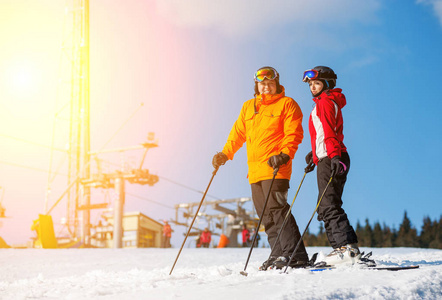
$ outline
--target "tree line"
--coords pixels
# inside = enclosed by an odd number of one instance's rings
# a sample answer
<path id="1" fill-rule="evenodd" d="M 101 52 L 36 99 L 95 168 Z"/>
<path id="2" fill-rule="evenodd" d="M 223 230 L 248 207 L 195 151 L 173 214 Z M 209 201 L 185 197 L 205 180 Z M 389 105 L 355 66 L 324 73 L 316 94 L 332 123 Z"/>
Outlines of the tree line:
<path id="1" fill-rule="evenodd" d="M 420 233 L 419 235 L 416 229 L 411 223 L 405 210 L 403 219 L 398 230 L 391 228 L 384 223 L 381 225 L 378 221 L 372 226 L 367 218 L 363 226 L 358 220 L 356 226 L 356 233 L 358 237 L 360 247 L 410 247 L 427 248 L 442 249 L 442 214 L 438 220 L 431 220 L 428 216 L 424 217 Z M 307 231 L 304 238 L 305 246 L 329 246 L 329 245 L 322 221 L 320 225 L 319 233 L 315 235 Z"/>

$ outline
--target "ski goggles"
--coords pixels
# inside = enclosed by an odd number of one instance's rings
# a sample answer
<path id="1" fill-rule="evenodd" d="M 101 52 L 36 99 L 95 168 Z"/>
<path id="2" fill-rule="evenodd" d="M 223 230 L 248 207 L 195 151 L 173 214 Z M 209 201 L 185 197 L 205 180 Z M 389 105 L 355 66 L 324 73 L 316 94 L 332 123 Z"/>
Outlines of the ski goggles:
<path id="1" fill-rule="evenodd" d="M 312 69 L 310 70 L 306 70 L 304 73 L 303 78 L 303 82 L 307 82 L 309 80 L 314 80 L 319 78 L 319 72 L 316 70 Z"/>
<path id="2" fill-rule="evenodd" d="M 255 82 L 261 82 L 265 80 L 266 79 L 272 80 L 276 79 L 279 75 L 277 71 L 274 68 L 268 67 L 267 68 L 263 68 L 258 70 L 254 75 L 254 78 Z"/>

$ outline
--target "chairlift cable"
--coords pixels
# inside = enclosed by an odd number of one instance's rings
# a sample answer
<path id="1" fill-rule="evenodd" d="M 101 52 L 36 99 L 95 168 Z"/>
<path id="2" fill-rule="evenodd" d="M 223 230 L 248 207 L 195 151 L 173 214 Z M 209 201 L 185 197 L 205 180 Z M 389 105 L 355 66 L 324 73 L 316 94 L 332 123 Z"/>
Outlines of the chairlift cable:
<path id="1" fill-rule="evenodd" d="M 177 182 L 170 179 L 166 178 L 162 176 L 160 176 L 158 177 L 164 180 L 168 181 L 172 183 L 180 186 L 193 191 L 202 194 L 204 194 L 204 192 L 193 188 Z M 217 200 L 223 200 L 215 196 L 208 194 L 206 195 Z"/>
<path id="2" fill-rule="evenodd" d="M 48 173 L 48 170 L 38 168 L 34 167 L 27 166 L 19 164 L 4 161 L 0 161 L 0 164 L 5 164 L 17 167 L 28 169 L 41 172 Z M 59 173 L 58 174 L 58 175 L 67 176 L 67 174 Z"/>
<path id="3" fill-rule="evenodd" d="M 45 148 L 62 152 L 67 152 L 67 150 L 59 148 L 54 148 L 56 147 L 49 146 L 32 141 L 31 141 L 21 138 L 14 137 L 9 135 L 1 134 L 0 133 L 0 137 L 3 137 L 26 143 L 28 144 L 32 144 L 32 145 Z"/>
<path id="4" fill-rule="evenodd" d="M 174 209 L 174 208 L 169 206 L 153 200 L 143 197 L 130 193 L 126 192 L 126 196 L 127 195 L 143 200 L 154 203 L 161 206 L 171 209 L 175 210 Z"/>

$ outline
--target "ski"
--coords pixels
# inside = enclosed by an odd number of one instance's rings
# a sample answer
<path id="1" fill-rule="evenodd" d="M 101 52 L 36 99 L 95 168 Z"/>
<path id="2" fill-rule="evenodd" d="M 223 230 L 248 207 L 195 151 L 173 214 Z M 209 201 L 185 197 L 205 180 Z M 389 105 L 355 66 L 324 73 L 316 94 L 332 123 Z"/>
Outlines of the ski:
<path id="1" fill-rule="evenodd" d="M 380 270 L 395 271 L 404 270 L 415 269 L 419 268 L 419 265 L 410 265 L 408 266 L 397 266 L 373 267 L 367 267 L 366 269 Z"/>
<path id="2" fill-rule="evenodd" d="M 368 270 L 391 271 L 398 271 L 403 270 L 418 269 L 419 265 L 394 266 L 387 266 L 377 265 L 375 261 L 371 259 L 372 251 L 364 255 L 364 252 L 362 252 L 358 264 L 360 266 L 355 268 L 362 270 Z M 318 272 L 339 269 L 339 264 L 338 267 L 332 265 L 328 265 L 323 261 L 316 263 L 315 262 L 319 253 L 314 253 L 312 257 L 307 266 L 302 268 L 297 269 L 304 269 L 313 272 Z M 273 267 L 269 267 L 269 269 L 273 269 Z"/>
<path id="3" fill-rule="evenodd" d="M 409 265 L 407 266 L 389 266 L 369 267 L 361 268 L 361 270 L 376 270 L 395 271 L 406 270 L 415 269 L 419 268 L 419 265 Z M 330 266 L 326 267 L 316 267 L 308 268 L 306 269 L 312 272 L 317 272 L 336 269 L 336 267 Z"/>
<path id="4" fill-rule="evenodd" d="M 322 267 L 314 268 L 306 268 L 310 271 L 313 272 L 318 272 L 323 271 L 337 269 L 334 267 L 329 266 L 331 267 L 324 267 L 320 268 Z"/>
<path id="5" fill-rule="evenodd" d="M 404 270 L 415 269 L 419 268 L 419 265 L 397 266 L 378 266 L 375 261 L 371 259 L 372 251 L 364 255 L 364 251 L 361 255 L 360 261 L 359 263 L 366 266 L 360 269 L 364 270 L 368 269 L 372 270 L 376 270 L 395 271 Z M 317 257 L 317 253 L 315 253 L 312 258 L 310 263 L 311 267 L 307 267 L 307 269 L 313 272 L 323 271 L 336 269 L 336 267 L 331 265 L 326 265 L 325 262 L 321 262 L 314 264 Z"/>

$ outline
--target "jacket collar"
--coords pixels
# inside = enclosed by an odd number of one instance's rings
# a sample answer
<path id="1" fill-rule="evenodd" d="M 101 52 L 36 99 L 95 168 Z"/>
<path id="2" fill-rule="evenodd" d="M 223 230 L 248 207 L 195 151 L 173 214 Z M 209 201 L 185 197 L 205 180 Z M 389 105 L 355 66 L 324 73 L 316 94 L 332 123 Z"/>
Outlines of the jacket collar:
<path id="1" fill-rule="evenodd" d="M 275 94 L 274 95 L 264 94 L 262 95 L 260 94 L 256 96 L 257 104 L 259 103 L 260 104 L 267 105 L 275 102 L 279 100 L 280 98 L 285 97 L 285 89 L 281 84 L 281 89 L 282 89 L 281 93 Z"/>
<path id="2" fill-rule="evenodd" d="M 340 108 L 343 108 L 346 104 L 346 100 L 345 96 L 342 92 L 342 89 L 338 88 L 334 88 L 336 89 L 326 90 L 323 92 L 318 96 L 312 99 L 316 103 L 322 99 L 329 99 L 336 103 Z"/>

